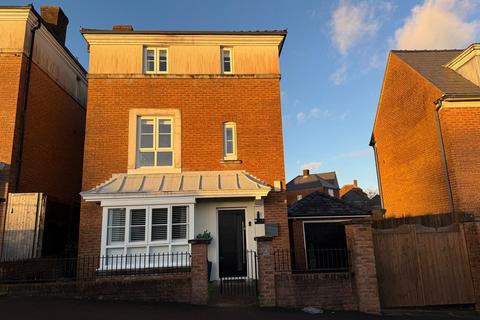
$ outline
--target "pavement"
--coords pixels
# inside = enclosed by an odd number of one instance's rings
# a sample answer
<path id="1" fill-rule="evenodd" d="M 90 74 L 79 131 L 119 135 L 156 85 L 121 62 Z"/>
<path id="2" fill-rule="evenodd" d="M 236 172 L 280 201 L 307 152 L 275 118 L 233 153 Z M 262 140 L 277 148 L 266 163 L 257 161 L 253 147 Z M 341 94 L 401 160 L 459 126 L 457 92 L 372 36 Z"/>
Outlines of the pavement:
<path id="1" fill-rule="evenodd" d="M 34 298 L 24 298 L 0 297 L 0 319 L 5 320 L 52 320 L 61 319 L 74 320 L 78 319 L 87 320 L 107 320 L 111 319 L 120 320 L 166 319 L 171 320 L 189 319 L 202 320 L 219 320 L 223 319 L 234 320 L 251 320 L 255 319 L 270 320 L 281 320 L 288 319 L 301 320 L 306 319 L 310 320 L 321 319 L 341 320 L 353 319 L 357 320 L 380 319 L 402 320 L 411 319 L 431 320 L 444 319 L 480 319 L 480 315 L 471 310 L 463 309 L 425 310 L 391 310 L 380 316 L 370 315 L 353 312 L 339 312 L 325 311 L 321 314 L 312 315 L 297 309 L 293 309 L 246 307 L 226 307 L 196 306 L 172 303 L 117 301 L 83 300 L 33 297 Z"/>

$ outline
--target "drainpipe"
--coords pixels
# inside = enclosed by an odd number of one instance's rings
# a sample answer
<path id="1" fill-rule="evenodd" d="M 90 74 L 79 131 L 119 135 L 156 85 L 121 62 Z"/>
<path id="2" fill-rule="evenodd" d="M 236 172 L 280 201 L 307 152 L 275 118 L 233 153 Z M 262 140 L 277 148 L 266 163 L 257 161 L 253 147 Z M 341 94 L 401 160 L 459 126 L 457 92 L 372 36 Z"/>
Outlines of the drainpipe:
<path id="1" fill-rule="evenodd" d="M 37 25 L 33 27 L 30 31 L 31 34 L 28 61 L 26 73 L 26 79 L 25 84 L 24 97 L 22 109 L 22 125 L 20 133 L 20 141 L 18 158 L 17 165 L 17 172 L 15 180 L 15 186 L 14 191 L 18 192 L 19 188 L 20 176 L 21 172 L 23 152 L 26 121 L 26 113 L 28 105 L 28 99 L 30 83 L 32 62 L 33 53 L 35 36 L 36 32 L 41 26 L 42 22 L 40 17 L 36 14 L 37 20 Z M 8 195 L 4 205 L 4 211 L 2 231 L 2 239 L 0 251 L 0 261 L 3 256 L 4 239 L 5 233 L 7 215 L 8 201 Z"/>
<path id="2" fill-rule="evenodd" d="M 375 138 L 372 132 L 372 135 L 371 140 L 369 145 L 371 146 L 374 152 L 375 163 L 377 175 L 377 182 L 379 189 L 380 198 L 381 202 L 381 208 L 384 209 L 383 191 L 382 187 L 380 171 L 379 165 L 378 156 Z"/>
<path id="3" fill-rule="evenodd" d="M 448 164 L 446 156 L 445 147 L 443 137 L 439 112 L 442 107 L 442 102 L 447 96 L 443 95 L 439 99 L 434 102 L 435 106 L 436 106 L 435 110 L 437 126 L 437 131 L 440 144 L 441 148 L 442 159 L 444 170 L 445 179 L 447 183 L 447 188 L 449 200 L 449 204 L 450 210 L 453 214 L 455 211 L 454 201 L 453 198 L 453 194 L 451 186 L 451 182 L 448 169 Z"/>

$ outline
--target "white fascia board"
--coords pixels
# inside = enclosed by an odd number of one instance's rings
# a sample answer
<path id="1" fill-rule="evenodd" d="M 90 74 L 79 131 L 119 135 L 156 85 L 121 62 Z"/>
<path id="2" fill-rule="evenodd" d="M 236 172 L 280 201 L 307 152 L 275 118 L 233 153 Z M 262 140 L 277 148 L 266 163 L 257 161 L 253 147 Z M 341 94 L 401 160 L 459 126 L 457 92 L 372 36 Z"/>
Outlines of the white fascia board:
<path id="1" fill-rule="evenodd" d="M 253 197 L 258 200 L 267 196 L 270 190 L 259 190 L 252 192 L 253 191 L 220 192 L 185 193 L 173 193 L 168 195 L 162 194 L 127 193 L 111 194 L 99 194 L 81 193 L 82 198 L 87 202 L 101 202 L 103 207 L 103 203 L 136 203 L 143 204 L 156 202 L 154 204 L 181 203 L 188 203 L 184 201 L 191 199 L 189 203 L 195 203 L 196 199 L 213 198 L 226 198 L 249 197 Z"/>

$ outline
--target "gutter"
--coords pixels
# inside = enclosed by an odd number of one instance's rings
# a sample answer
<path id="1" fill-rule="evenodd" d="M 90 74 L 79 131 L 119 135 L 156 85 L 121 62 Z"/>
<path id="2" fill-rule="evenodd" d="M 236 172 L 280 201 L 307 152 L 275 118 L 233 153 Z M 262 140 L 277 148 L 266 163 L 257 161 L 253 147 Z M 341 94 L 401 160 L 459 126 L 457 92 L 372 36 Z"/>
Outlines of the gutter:
<path id="1" fill-rule="evenodd" d="M 447 158 L 446 157 L 445 146 L 443 138 L 440 116 L 439 112 L 442 107 L 442 103 L 448 96 L 444 94 L 438 99 L 434 102 L 435 106 L 435 111 L 437 126 L 437 131 L 440 144 L 441 148 L 442 160 L 444 169 L 444 173 L 445 179 L 447 183 L 448 188 L 447 188 L 449 200 L 449 206 L 452 213 L 454 213 L 455 209 L 451 184 L 451 180 L 449 174 Z"/>

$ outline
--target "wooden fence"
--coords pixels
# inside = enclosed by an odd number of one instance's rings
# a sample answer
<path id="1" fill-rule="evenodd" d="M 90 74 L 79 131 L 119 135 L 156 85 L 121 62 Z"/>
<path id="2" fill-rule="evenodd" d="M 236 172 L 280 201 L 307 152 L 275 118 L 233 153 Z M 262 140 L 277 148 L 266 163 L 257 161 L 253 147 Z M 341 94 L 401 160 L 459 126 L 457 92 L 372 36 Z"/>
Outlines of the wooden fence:
<path id="1" fill-rule="evenodd" d="M 453 217 L 449 225 L 446 225 L 449 220 L 445 216 L 431 219 L 420 218 L 402 222 L 375 222 L 373 234 L 380 299 L 383 308 L 393 307 L 471 304 L 475 303 L 474 292 L 468 254 L 461 217 Z M 443 221 L 437 227 L 425 226 L 427 221 Z"/>

